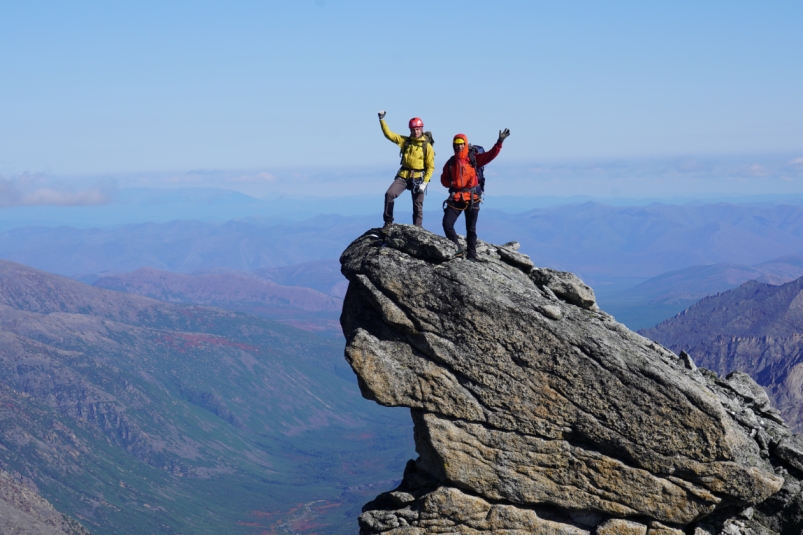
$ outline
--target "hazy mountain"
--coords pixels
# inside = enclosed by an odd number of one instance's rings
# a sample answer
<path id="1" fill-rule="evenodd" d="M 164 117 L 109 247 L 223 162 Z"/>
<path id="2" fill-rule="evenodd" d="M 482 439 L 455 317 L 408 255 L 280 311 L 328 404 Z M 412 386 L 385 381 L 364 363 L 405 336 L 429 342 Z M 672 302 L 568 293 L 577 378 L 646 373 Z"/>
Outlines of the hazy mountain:
<path id="1" fill-rule="evenodd" d="M 578 272 L 589 280 L 601 276 L 652 276 L 693 265 L 717 263 L 731 263 L 751 265 L 778 257 L 803 251 L 803 206 L 737 205 L 725 204 L 676 206 L 656 204 L 643 207 L 612 207 L 591 202 L 582 205 L 540 210 L 514 215 L 500 214 L 486 220 L 480 231 L 489 241 L 498 242 L 498 235 L 511 236 L 521 242 L 523 251 L 530 254 L 536 264 Z"/>
<path id="2" fill-rule="evenodd" d="M 778 283 L 801 275 L 801 257 L 796 255 L 803 250 L 803 206 L 756 204 L 651 205 L 636 207 L 615 207 L 591 202 L 577 205 L 541 208 L 514 215 L 483 208 L 478 230 L 482 238 L 500 244 L 516 238 L 537 265 L 576 272 L 597 291 L 600 305 L 632 328 L 650 327 L 712 292 L 723 291 L 751 278 Z M 319 216 L 303 221 L 251 218 L 220 223 L 184 221 L 130 225 L 114 229 L 92 229 L 29 227 L 0 233 L 0 257 L 93 283 L 103 276 L 130 272 L 142 267 L 182 273 L 206 273 L 222 271 L 245 271 L 284 286 L 306 286 L 339 298 L 346 288 L 336 260 L 355 235 L 381 222 L 379 212 L 369 216 Z M 425 212 L 424 225 L 433 232 L 441 233 L 439 212 Z M 409 221 L 409 206 L 399 202 L 398 221 Z"/>
<path id="3" fill-rule="evenodd" d="M 497 243 L 518 240 L 537 265 L 576 272 L 593 285 L 607 277 L 650 277 L 695 265 L 726 263 L 750 266 L 803 251 L 803 206 L 766 205 L 653 205 L 638 207 L 616 207 L 593 203 L 538 209 L 516 215 L 483 209 L 478 228 L 481 239 Z M 299 222 L 251 218 L 219 224 L 185 221 L 157 224 L 130 225 L 115 229 L 92 229 L 28 227 L 0 233 L 0 257 L 57 273 L 71 276 L 105 272 L 128 272 L 146 266 L 163 270 L 187 273 L 225 268 L 246 271 L 289 266 L 319 260 L 333 260 L 363 229 L 382 224 L 378 206 L 376 214 L 368 216 L 319 216 Z M 435 233 L 442 233 L 440 212 L 425 212 L 424 225 Z M 399 222 L 409 222 L 409 208 L 399 202 Z"/>
<path id="4" fill-rule="evenodd" d="M 791 281 L 800 277 L 803 272 L 803 256 L 799 255 L 789 255 L 778 258 L 753 266 L 764 274 L 756 280 L 769 284 L 778 285 Z"/>
<path id="5" fill-rule="evenodd" d="M 320 260 L 289 266 L 256 270 L 253 275 L 284 285 L 309 287 L 328 295 L 340 298 L 344 297 L 349 283 L 341 273 L 339 260 Z"/>
<path id="6" fill-rule="evenodd" d="M 144 267 L 187 273 L 221 268 L 245 271 L 298 264 L 312 260 L 335 259 L 352 238 L 369 225 L 357 218 L 345 218 L 338 216 L 320 216 L 301 223 L 276 224 L 259 220 L 231 221 L 221 224 L 182 221 L 160 224 L 149 223 L 122 227 L 114 230 L 34 227 L 13 230 L 0 234 L 0 257 L 63 275 L 78 275 L 110 271 L 116 273 L 127 272 Z"/>
<path id="7" fill-rule="evenodd" d="M 387 413 L 361 401 L 352 371 L 343 360 L 343 344 L 261 318 L 210 307 L 181 305 L 94 287 L 8 262 L 0 262 L 0 458 L 5 468 L 31 479 L 55 508 L 78 519 L 95 534 L 209 533 L 258 534 L 289 526 L 293 532 L 351 533 L 359 507 L 370 493 L 389 487 L 412 452 L 409 415 L 405 412 Z"/>
<path id="8" fill-rule="evenodd" d="M 631 288 L 617 291 L 605 291 L 599 292 L 601 306 L 631 328 L 638 329 L 651 327 L 689 307 L 704 297 L 734 288 L 749 280 L 755 280 L 776 285 L 782 284 L 803 276 L 803 256 L 792 256 L 780 258 L 752 266 L 733 264 L 716 264 L 690 267 L 662 274 L 651 278 Z"/>
<path id="9" fill-rule="evenodd" d="M 702 300 L 678 315 L 641 333 L 677 352 L 684 350 L 690 354 L 697 364 L 722 374 L 737 370 L 747 373 L 768 391 L 785 419 L 798 430 L 803 430 L 803 392 L 800 386 L 803 381 L 803 313 L 803 278 L 778 286 L 753 281 L 749 281 L 737 288 Z"/>
<path id="10" fill-rule="evenodd" d="M 214 221 L 219 222 L 246 217 L 269 217 L 277 221 L 306 219 L 322 213 L 338 213 L 344 215 L 367 214 L 376 209 L 377 201 L 375 196 L 367 195 L 344 197 L 320 197 L 273 195 L 266 199 L 258 198 L 228 189 L 208 187 L 186 188 L 123 188 L 106 192 L 110 202 L 89 206 L 26 206 L 8 207 L 0 211 L 0 229 L 5 230 L 22 226 L 38 225 L 55 226 L 67 225 L 81 228 L 117 226 L 142 223 L 146 221 L 164 223 L 176 220 Z"/>
<path id="11" fill-rule="evenodd" d="M 297 286 L 285 286 L 249 273 L 231 271 L 191 275 L 175 273 L 148 268 L 141 268 L 131 273 L 104 276 L 93 284 L 98 287 L 146 296 L 165 301 L 208 305 L 258 315 L 306 330 L 325 331 L 335 334 L 340 334 L 339 316 L 342 306 L 342 300 L 309 288 Z"/>

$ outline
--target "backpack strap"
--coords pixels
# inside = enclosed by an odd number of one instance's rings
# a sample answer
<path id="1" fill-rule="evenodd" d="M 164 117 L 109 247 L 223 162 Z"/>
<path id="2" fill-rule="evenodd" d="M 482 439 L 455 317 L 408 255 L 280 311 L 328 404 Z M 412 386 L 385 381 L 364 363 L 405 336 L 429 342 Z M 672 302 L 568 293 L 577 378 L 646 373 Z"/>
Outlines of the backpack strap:
<path id="1" fill-rule="evenodd" d="M 469 152 L 468 150 L 469 157 L 469 161 L 472 167 L 476 169 L 478 168 L 476 160 L 476 156 L 477 152 L 475 147 L 473 145 L 469 145 Z"/>
<path id="2" fill-rule="evenodd" d="M 408 136 L 404 142 L 400 149 L 400 165 L 403 165 L 404 154 L 406 153 L 410 141 Z"/>
<path id="3" fill-rule="evenodd" d="M 424 167 L 426 170 L 426 164 L 428 153 L 429 146 L 429 142 L 425 137 L 423 145 L 423 159 Z"/>

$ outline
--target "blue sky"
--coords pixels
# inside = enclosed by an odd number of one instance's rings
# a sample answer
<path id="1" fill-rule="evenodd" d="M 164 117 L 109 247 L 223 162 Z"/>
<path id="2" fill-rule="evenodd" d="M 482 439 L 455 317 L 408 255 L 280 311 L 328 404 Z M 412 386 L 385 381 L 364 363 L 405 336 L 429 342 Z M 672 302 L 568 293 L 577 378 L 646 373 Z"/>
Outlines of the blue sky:
<path id="1" fill-rule="evenodd" d="M 441 165 L 454 133 L 463 132 L 479 144 L 492 144 L 500 127 L 513 131 L 500 158 L 510 165 L 532 162 L 767 155 L 791 164 L 803 155 L 803 2 L 472 2 L 298 0 L 291 2 L 31 2 L 3 2 L 0 12 L 0 174 L 9 182 L 24 176 L 185 176 L 194 171 L 244 170 L 240 184 L 270 184 L 293 168 L 376 168 L 392 174 L 398 151 L 380 136 L 376 110 L 387 109 L 390 126 L 402 132 L 410 116 L 421 116 L 434 134 Z M 769 190 L 803 192 L 803 177 L 779 177 Z"/>

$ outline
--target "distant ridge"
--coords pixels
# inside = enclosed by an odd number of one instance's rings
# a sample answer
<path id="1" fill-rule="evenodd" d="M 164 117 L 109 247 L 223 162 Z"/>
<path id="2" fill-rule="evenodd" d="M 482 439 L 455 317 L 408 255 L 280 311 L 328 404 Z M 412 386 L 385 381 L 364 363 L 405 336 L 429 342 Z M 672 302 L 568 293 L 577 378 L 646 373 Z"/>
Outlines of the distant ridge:
<path id="1" fill-rule="evenodd" d="M 284 286 L 249 273 L 229 271 L 194 275 L 174 273 L 145 267 L 129 273 L 104 276 L 94 283 L 96 287 L 136 294 L 171 302 L 207 305 L 254 314 L 307 330 L 318 331 L 328 331 L 335 335 L 341 333 L 338 319 L 343 300 L 319 292 L 314 289 L 294 286 Z"/>
<path id="2" fill-rule="evenodd" d="M 777 285 L 792 281 L 803 275 L 803 255 L 788 255 L 751 266 L 727 263 L 693 266 L 661 274 L 651 278 L 629 289 L 615 293 L 602 291 L 599 297 L 600 305 L 630 327 L 634 329 L 649 328 L 689 307 L 704 297 L 735 288 L 747 281 L 752 280 Z"/>
<path id="3" fill-rule="evenodd" d="M 710 204 L 700 205 L 663 205 L 616 207 L 590 202 L 583 204 L 535 209 L 514 215 L 492 210 L 485 211 L 479 237 L 492 242 L 505 242 L 512 234 L 546 267 L 577 272 L 590 281 L 599 277 L 650 277 L 695 265 L 728 263 L 752 266 L 786 255 L 797 255 L 803 251 L 803 206 Z M 378 204 L 375 215 L 345 217 L 325 214 L 302 221 L 278 221 L 267 213 L 264 218 L 249 218 L 219 223 L 184 221 L 130 225 L 112 229 L 93 229 L 26 227 L 0 233 L 0 258 L 69 276 L 114 272 L 129 272 L 145 266 L 168 271 L 190 273 L 224 269 L 247 271 L 283 267 L 321 260 L 335 260 L 360 230 L 382 222 Z M 440 235 L 440 218 L 437 212 L 425 212 L 424 226 Z M 409 222 L 409 215 L 400 208 L 398 223 Z"/>
<path id="4" fill-rule="evenodd" d="M 676 316 L 640 333 L 678 352 L 685 349 L 697 364 L 723 374 L 736 370 L 747 373 L 768 391 L 777 407 L 793 429 L 803 431 L 803 365 L 803 300 L 803 277 L 782 285 L 775 286 L 755 281 L 748 281 L 735 289 L 706 298 Z"/>

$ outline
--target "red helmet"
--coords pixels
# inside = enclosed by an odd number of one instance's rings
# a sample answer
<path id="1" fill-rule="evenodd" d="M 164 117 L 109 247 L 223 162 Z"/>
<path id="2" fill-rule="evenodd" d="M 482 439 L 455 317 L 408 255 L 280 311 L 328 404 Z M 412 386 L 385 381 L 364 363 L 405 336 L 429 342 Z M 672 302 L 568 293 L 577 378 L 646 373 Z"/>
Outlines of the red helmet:
<path id="1" fill-rule="evenodd" d="M 410 120 L 408 124 L 409 128 L 413 128 L 418 127 L 422 128 L 424 127 L 424 123 L 423 122 L 420 118 L 415 117 L 411 119 Z"/>

